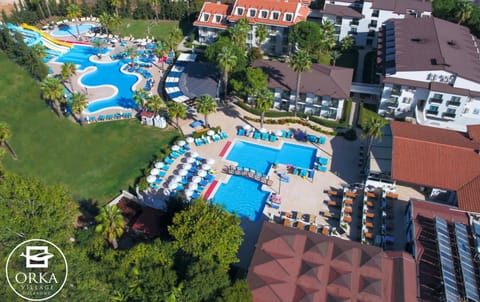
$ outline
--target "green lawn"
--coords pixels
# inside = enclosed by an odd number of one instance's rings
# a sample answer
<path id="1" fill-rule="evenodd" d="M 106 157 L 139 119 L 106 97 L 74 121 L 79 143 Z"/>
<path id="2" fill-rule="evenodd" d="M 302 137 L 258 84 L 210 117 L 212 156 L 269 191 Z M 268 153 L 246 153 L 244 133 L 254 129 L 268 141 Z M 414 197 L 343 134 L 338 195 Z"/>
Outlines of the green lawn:
<path id="1" fill-rule="evenodd" d="M 154 35 L 153 36 L 158 39 L 161 38 L 167 38 L 167 34 L 172 30 L 179 27 L 179 21 L 173 21 L 161 20 L 156 23 L 151 20 L 141 20 L 127 19 L 123 19 L 122 22 L 117 31 L 122 36 L 127 36 L 132 35 L 136 38 L 143 38 L 148 35 L 147 30 L 149 24 L 150 26 L 150 36 Z"/>
<path id="2" fill-rule="evenodd" d="M 141 126 L 137 120 L 131 120 L 93 124 L 82 127 L 64 118 L 58 118 L 40 99 L 39 85 L 17 66 L 12 63 L 0 51 L 0 109 L 0 121 L 6 121 L 12 127 L 12 137 L 9 141 L 18 156 L 18 160 L 12 160 L 8 155 L 3 161 L 6 169 L 25 175 L 38 177 L 51 184 L 61 183 L 66 185 L 76 200 L 91 198 L 103 203 L 110 199 L 122 189 L 127 189 L 141 173 L 141 169 L 147 166 L 153 155 L 177 136 L 179 132 L 162 130 L 155 128 Z"/>

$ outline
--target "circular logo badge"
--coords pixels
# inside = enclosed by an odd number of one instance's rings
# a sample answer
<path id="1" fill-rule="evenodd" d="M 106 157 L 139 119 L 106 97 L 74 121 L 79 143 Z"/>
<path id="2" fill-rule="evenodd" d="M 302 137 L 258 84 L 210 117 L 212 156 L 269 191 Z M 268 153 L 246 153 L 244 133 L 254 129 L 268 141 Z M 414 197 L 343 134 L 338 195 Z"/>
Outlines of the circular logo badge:
<path id="1" fill-rule="evenodd" d="M 50 299 L 60 292 L 66 282 L 68 273 L 68 266 L 67 261 L 62 251 L 54 244 L 46 240 L 40 239 L 30 239 L 19 244 L 12 250 L 8 257 L 5 268 L 7 281 L 12 290 L 19 296 L 24 299 L 31 301 L 44 301 Z"/>

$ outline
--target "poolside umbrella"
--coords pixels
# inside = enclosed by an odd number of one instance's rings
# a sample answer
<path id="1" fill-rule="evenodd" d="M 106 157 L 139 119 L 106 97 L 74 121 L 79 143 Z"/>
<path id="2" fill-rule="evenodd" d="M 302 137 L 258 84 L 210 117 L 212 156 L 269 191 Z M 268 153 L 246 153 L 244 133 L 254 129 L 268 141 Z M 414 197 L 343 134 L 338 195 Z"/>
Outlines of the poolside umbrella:
<path id="1" fill-rule="evenodd" d="M 171 147 L 171 150 L 176 151 L 177 151 L 181 148 L 177 145 L 175 145 Z"/>
<path id="2" fill-rule="evenodd" d="M 188 170 L 184 169 L 183 169 L 179 171 L 179 175 L 182 176 L 186 176 L 188 174 Z"/>
<path id="3" fill-rule="evenodd" d="M 152 175 L 149 175 L 146 180 L 147 180 L 148 183 L 154 183 L 156 179 L 156 176 Z"/>
<path id="4" fill-rule="evenodd" d="M 210 129 L 210 130 L 207 131 L 207 135 L 212 136 L 216 133 L 214 131 Z"/>
<path id="5" fill-rule="evenodd" d="M 210 165 L 213 165 L 215 162 L 216 161 L 212 158 L 208 158 L 210 159 L 207 159 L 206 163 Z"/>
<path id="6" fill-rule="evenodd" d="M 190 183 L 188 187 L 190 190 L 196 190 L 198 187 L 199 186 L 195 183 Z"/>
<path id="7" fill-rule="evenodd" d="M 201 170 L 198 172 L 198 176 L 203 177 L 204 177 L 208 174 L 207 173 L 205 170 Z"/>
<path id="8" fill-rule="evenodd" d="M 191 163 L 190 164 L 195 162 L 196 160 L 196 159 L 192 157 L 189 157 L 186 159 L 187 163 Z"/>
<path id="9" fill-rule="evenodd" d="M 183 146 L 187 143 L 183 140 L 180 140 L 177 144 L 182 147 Z"/>
<path id="10" fill-rule="evenodd" d="M 249 130 L 251 129 L 251 125 L 247 124 L 246 123 L 243 127 L 243 129 L 248 131 Z"/>
<path id="11" fill-rule="evenodd" d="M 155 164 L 155 168 L 160 169 L 164 167 L 164 163 L 162 162 L 158 162 L 156 163 Z"/>
<path id="12" fill-rule="evenodd" d="M 196 152 L 191 152 L 190 155 L 190 157 L 195 158 L 199 156 L 200 155 Z"/>
<path id="13" fill-rule="evenodd" d="M 182 180 L 182 177 L 181 177 L 177 175 L 178 176 L 174 176 L 172 180 L 172 182 L 178 183 L 178 182 Z"/>
<path id="14" fill-rule="evenodd" d="M 177 188 L 178 184 L 177 182 L 171 182 L 168 187 L 168 189 L 173 190 Z"/>
<path id="15" fill-rule="evenodd" d="M 199 176 L 195 176 L 193 177 L 192 178 L 192 182 L 194 183 L 198 183 L 203 179 Z"/>
<path id="16" fill-rule="evenodd" d="M 274 133 L 278 136 L 281 136 L 283 134 L 282 130 L 278 130 Z"/>
<path id="17" fill-rule="evenodd" d="M 187 137 L 186 140 L 187 144 L 188 142 L 189 144 L 194 142 L 194 138 L 192 137 Z"/>
<path id="18" fill-rule="evenodd" d="M 155 176 L 159 174 L 160 170 L 157 168 L 155 168 L 150 171 L 150 175 L 154 175 Z"/>
<path id="19" fill-rule="evenodd" d="M 262 127 L 259 131 L 259 132 L 264 133 L 268 132 L 267 131 L 267 129 L 263 128 Z"/>
<path id="20" fill-rule="evenodd" d="M 187 170 L 191 168 L 192 166 L 192 164 L 190 163 L 186 163 L 182 165 L 183 168 Z"/>
<path id="21" fill-rule="evenodd" d="M 208 164 L 203 164 L 202 167 L 203 170 L 210 170 L 211 168 L 212 167 Z"/>

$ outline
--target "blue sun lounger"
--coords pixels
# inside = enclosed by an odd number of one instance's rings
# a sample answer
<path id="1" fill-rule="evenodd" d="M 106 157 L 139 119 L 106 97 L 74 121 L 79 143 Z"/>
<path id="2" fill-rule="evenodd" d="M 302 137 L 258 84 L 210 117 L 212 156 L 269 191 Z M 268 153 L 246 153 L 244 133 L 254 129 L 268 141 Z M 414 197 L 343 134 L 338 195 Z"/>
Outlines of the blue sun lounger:
<path id="1" fill-rule="evenodd" d="M 277 140 L 277 136 L 275 135 L 271 135 L 269 139 L 271 143 L 272 142 L 276 142 Z"/>
<path id="2" fill-rule="evenodd" d="M 166 173 L 165 171 L 160 171 L 158 175 L 158 176 L 163 177 L 167 174 Z"/>
<path id="3" fill-rule="evenodd" d="M 322 136 L 320 136 L 319 139 L 319 144 L 325 144 L 326 142 L 326 137 Z"/>
<path id="4" fill-rule="evenodd" d="M 156 185 L 157 184 L 161 184 L 163 180 L 164 179 L 158 178 L 155 180 Z"/>
<path id="5" fill-rule="evenodd" d="M 187 145 L 185 145 L 183 146 L 184 150 L 189 151 L 192 149 Z"/>
<path id="6" fill-rule="evenodd" d="M 171 157 L 175 159 L 179 157 L 180 155 L 177 153 L 173 151 L 168 155 Z"/>
<path id="7" fill-rule="evenodd" d="M 308 172 L 306 170 L 302 169 L 300 169 L 299 176 L 304 177 L 306 177 Z"/>
<path id="8" fill-rule="evenodd" d="M 167 171 L 169 170 L 170 166 L 168 165 L 164 165 L 162 168 L 162 170 Z"/>
<path id="9" fill-rule="evenodd" d="M 328 158 L 323 157 L 319 157 L 318 159 L 318 163 L 320 163 L 322 165 L 327 165 L 328 163 Z"/>
<path id="10" fill-rule="evenodd" d="M 220 132 L 220 135 L 222 139 L 227 139 L 228 137 L 228 135 L 224 132 Z"/>
<path id="11" fill-rule="evenodd" d="M 297 175 L 299 171 L 298 172 L 298 168 L 295 167 L 292 174 Z"/>
<path id="12" fill-rule="evenodd" d="M 260 139 L 261 134 L 259 133 L 261 132 L 255 131 L 253 137 L 255 139 Z"/>
<path id="13" fill-rule="evenodd" d="M 182 185 L 178 185 L 176 189 L 178 191 L 183 191 L 184 190 L 184 186 Z"/>
<path id="14" fill-rule="evenodd" d="M 268 140 L 269 136 L 268 133 L 262 133 L 261 138 L 263 140 L 269 141 Z"/>
<path id="15" fill-rule="evenodd" d="M 200 194 L 196 192 L 194 192 L 191 197 L 192 199 L 196 199 L 200 198 Z"/>
<path id="16" fill-rule="evenodd" d="M 180 148 L 178 151 L 175 152 L 177 152 L 181 155 L 185 154 L 187 152 L 185 150 Z"/>
<path id="17" fill-rule="evenodd" d="M 171 164 L 175 161 L 173 160 L 168 157 L 167 157 L 163 160 L 166 162 L 164 163 Z"/>
<path id="18" fill-rule="evenodd" d="M 201 180 L 199 184 L 200 186 L 204 186 L 208 185 L 208 181 L 204 180 Z"/>
<path id="19" fill-rule="evenodd" d="M 244 129 L 243 128 L 239 128 L 237 132 L 237 135 L 240 136 L 244 136 L 245 134 Z"/>

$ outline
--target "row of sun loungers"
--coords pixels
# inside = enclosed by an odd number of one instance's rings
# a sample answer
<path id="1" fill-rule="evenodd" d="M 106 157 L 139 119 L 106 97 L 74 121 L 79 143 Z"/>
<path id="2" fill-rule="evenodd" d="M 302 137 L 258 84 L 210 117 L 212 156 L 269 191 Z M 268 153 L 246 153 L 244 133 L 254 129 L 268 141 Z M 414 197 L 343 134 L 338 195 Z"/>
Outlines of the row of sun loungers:
<path id="1" fill-rule="evenodd" d="M 105 121 L 116 120 L 124 118 L 132 118 L 132 116 L 133 116 L 131 112 L 126 112 L 124 113 L 119 113 L 103 115 L 95 116 L 84 117 L 82 121 L 88 123 L 100 121 Z"/>
<path id="2" fill-rule="evenodd" d="M 315 173 L 314 174 L 314 170 L 297 167 L 291 165 L 287 165 L 287 170 L 290 174 L 297 175 L 298 175 L 303 178 L 313 178 Z"/>
<path id="3" fill-rule="evenodd" d="M 223 169 L 222 172 L 227 174 L 247 177 L 253 179 L 269 186 L 273 184 L 272 180 L 268 178 L 268 176 L 258 173 L 256 170 L 248 168 L 236 167 L 232 166 L 228 166 Z"/>
<path id="4" fill-rule="evenodd" d="M 199 138 L 194 139 L 195 145 L 198 146 L 205 144 L 209 144 L 211 142 L 215 142 L 219 141 L 223 139 L 227 139 L 228 137 L 228 135 L 224 132 L 221 132 L 217 133 L 212 136 L 203 136 Z"/>

